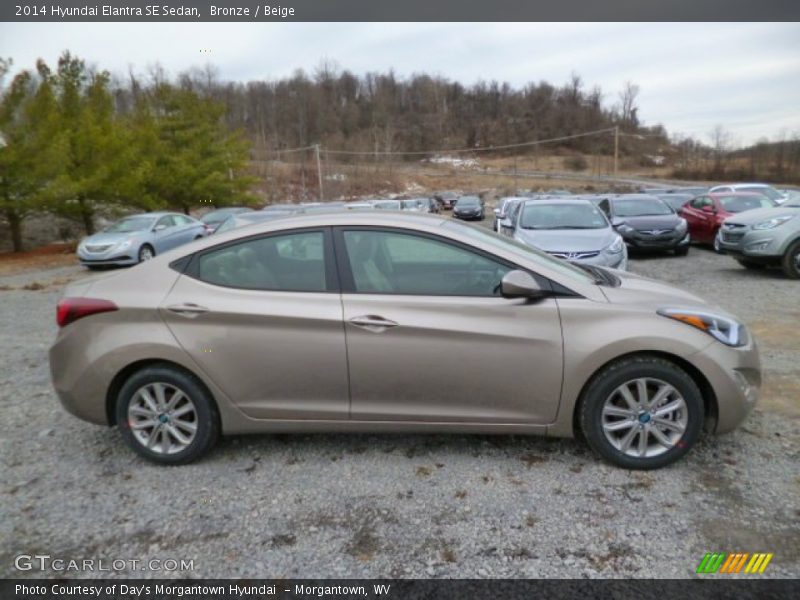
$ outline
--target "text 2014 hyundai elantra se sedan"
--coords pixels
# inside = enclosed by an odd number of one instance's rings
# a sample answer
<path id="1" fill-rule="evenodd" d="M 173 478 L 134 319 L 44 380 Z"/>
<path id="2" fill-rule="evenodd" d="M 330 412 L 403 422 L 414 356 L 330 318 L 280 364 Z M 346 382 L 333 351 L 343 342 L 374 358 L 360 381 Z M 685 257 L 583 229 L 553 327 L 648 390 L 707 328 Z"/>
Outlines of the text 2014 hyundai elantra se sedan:
<path id="1" fill-rule="evenodd" d="M 49 354 L 54 387 L 67 410 L 90 422 L 118 426 L 127 442 L 142 456 L 163 463 L 185 463 L 206 453 L 221 434 L 328 431 L 524 433 L 569 437 L 581 430 L 593 449 L 615 464 L 630 468 L 656 468 L 672 462 L 692 448 L 705 424 L 718 433 L 733 430 L 753 408 L 760 384 L 760 357 L 749 331 L 733 316 L 691 294 L 655 281 L 598 267 L 578 267 L 489 232 L 436 216 L 354 211 L 292 217 L 251 225 L 194 243 L 120 273 L 72 284 L 57 306 L 59 334 Z"/>

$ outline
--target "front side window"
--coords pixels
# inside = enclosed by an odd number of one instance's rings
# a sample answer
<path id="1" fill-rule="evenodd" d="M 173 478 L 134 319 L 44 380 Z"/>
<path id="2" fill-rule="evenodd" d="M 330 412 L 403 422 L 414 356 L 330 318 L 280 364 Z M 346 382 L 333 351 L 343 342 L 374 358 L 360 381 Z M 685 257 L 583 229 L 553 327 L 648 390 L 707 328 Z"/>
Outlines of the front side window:
<path id="1" fill-rule="evenodd" d="M 500 296 L 500 281 L 511 268 L 497 261 L 480 254 L 449 243 L 417 235 L 396 232 L 359 230 L 344 232 L 344 241 L 348 256 L 356 292 L 363 293 L 451 296 Z"/>
<path id="2" fill-rule="evenodd" d="M 314 231 L 270 236 L 246 240 L 204 253 L 198 257 L 197 277 L 204 282 L 229 287 L 263 290 L 284 291 L 323 292 L 327 291 L 323 232 Z"/>

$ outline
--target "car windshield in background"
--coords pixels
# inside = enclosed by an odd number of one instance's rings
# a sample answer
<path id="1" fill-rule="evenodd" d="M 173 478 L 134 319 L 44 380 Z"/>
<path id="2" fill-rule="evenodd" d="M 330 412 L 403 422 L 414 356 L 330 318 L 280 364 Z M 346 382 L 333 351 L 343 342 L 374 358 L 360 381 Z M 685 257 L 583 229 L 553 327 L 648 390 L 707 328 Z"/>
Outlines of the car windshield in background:
<path id="1" fill-rule="evenodd" d="M 105 231 L 108 232 L 130 232 L 147 231 L 152 225 L 155 219 L 148 217 L 133 217 L 129 218 L 123 219 L 108 227 Z"/>
<path id="2" fill-rule="evenodd" d="M 583 283 L 592 283 L 596 280 L 585 271 L 571 264 L 567 261 L 554 257 L 530 246 L 480 227 L 476 227 L 453 219 L 445 222 L 442 226 L 449 229 L 456 229 L 460 232 L 478 241 L 494 245 L 499 249 L 508 251 L 524 259 L 531 260 L 537 260 L 543 263 L 548 267 Z"/>
<path id="3" fill-rule="evenodd" d="M 547 230 L 562 229 L 598 229 L 608 227 L 608 223 L 599 209 L 588 203 L 584 204 L 562 204 L 533 202 L 524 206 L 520 222 L 520 226 L 524 229 L 543 229 Z"/>
<path id="4" fill-rule="evenodd" d="M 658 198 L 667 204 L 674 210 L 676 211 L 694 197 L 692 195 L 684 194 L 674 194 L 666 193 L 662 195 L 660 193 Z"/>
<path id="5" fill-rule="evenodd" d="M 742 186 L 736 188 L 736 191 L 743 192 L 755 192 L 763 195 L 773 200 L 779 200 L 783 198 L 782 194 L 773 188 L 766 186 L 767 187 L 757 186 Z"/>
<path id="6" fill-rule="evenodd" d="M 480 201 L 478 197 L 466 196 L 458 199 L 456 206 L 461 207 L 478 206 L 480 205 Z"/>
<path id="7" fill-rule="evenodd" d="M 756 194 L 748 196 L 723 196 L 719 200 L 726 212 L 736 213 L 759 208 L 775 207 L 776 203 L 766 196 Z"/>
<path id="8" fill-rule="evenodd" d="M 373 205 L 376 209 L 387 210 L 401 210 L 401 205 L 400 201 L 388 200 L 386 201 L 378 201 L 373 203 Z"/>
<path id="9" fill-rule="evenodd" d="M 635 199 L 618 199 L 613 201 L 614 211 L 615 215 L 621 217 L 630 217 L 647 216 L 668 215 L 673 213 L 672 209 L 662 201 L 656 198 L 637 198 Z"/>
<path id="10" fill-rule="evenodd" d="M 402 208 L 417 208 L 423 205 L 421 200 L 414 199 L 410 199 L 412 200 L 403 200 L 402 203 Z"/>

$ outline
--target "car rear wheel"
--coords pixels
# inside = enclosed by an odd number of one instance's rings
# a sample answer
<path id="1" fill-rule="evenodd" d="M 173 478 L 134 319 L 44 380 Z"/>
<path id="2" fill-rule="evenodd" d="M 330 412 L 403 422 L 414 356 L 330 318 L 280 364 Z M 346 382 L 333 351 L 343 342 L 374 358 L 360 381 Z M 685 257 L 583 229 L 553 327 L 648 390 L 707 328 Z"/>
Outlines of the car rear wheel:
<path id="1" fill-rule="evenodd" d="M 584 393 L 581 403 L 579 417 L 581 428 L 591 448 L 611 463 L 629 469 L 654 469 L 670 464 L 686 454 L 698 439 L 702 426 L 704 412 L 702 396 L 695 382 L 682 368 L 662 358 L 643 356 L 620 360 L 606 367 L 595 376 Z"/>
<path id="2" fill-rule="evenodd" d="M 155 256 L 155 252 L 153 248 L 149 244 L 145 244 L 140 247 L 138 254 L 138 259 L 140 263 L 151 259 Z"/>
<path id="3" fill-rule="evenodd" d="M 800 279 L 800 240 L 797 240 L 788 248 L 782 260 L 782 268 L 787 277 L 794 279 Z"/>
<path id="4" fill-rule="evenodd" d="M 132 375 L 122 387 L 117 397 L 116 412 L 117 421 L 123 437 L 132 449 L 143 457 L 160 464 L 185 464 L 200 458 L 212 448 L 219 436 L 219 419 L 215 404 L 207 391 L 194 377 L 179 369 L 166 365 L 146 367 Z"/>

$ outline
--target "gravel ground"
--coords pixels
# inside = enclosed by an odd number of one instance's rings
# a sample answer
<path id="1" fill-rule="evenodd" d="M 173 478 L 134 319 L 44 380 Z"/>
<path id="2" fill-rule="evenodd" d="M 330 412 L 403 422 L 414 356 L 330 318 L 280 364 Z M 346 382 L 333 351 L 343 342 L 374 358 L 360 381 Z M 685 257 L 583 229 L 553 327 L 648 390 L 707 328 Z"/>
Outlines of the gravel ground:
<path id="1" fill-rule="evenodd" d="M 117 431 L 90 425 L 65 414 L 50 387 L 46 352 L 55 334 L 54 306 L 64 282 L 85 275 L 77 266 L 0 277 L 0 332 L 3 342 L 0 358 L 0 461 L 0 576 L 42 576 L 37 572 L 18 573 L 12 566 L 15 555 L 40 553 L 67 559 L 194 559 L 192 572 L 119 571 L 132 576 L 341 577 L 691 577 L 705 551 L 774 552 L 766 577 L 800 577 L 800 404 L 799 283 L 786 280 L 779 272 L 747 272 L 729 258 L 695 247 L 688 257 L 634 257 L 631 270 L 691 289 L 745 318 L 760 342 L 767 380 L 761 403 L 743 427 L 729 435 L 703 439 L 690 455 L 672 467 L 655 472 L 631 472 L 605 465 L 580 442 L 511 436 L 411 435 L 271 435 L 227 438 L 203 462 L 175 469 L 152 466 L 125 448 Z"/>

